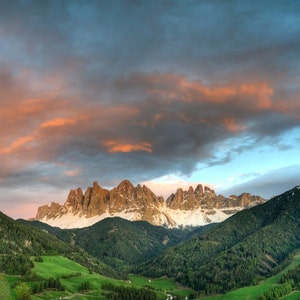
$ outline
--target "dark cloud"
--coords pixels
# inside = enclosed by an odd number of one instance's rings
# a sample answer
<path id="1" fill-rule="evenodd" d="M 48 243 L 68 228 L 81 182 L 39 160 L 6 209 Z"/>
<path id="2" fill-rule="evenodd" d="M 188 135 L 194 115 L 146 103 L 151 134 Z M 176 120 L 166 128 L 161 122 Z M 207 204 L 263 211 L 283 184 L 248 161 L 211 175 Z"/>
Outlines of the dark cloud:
<path id="1" fill-rule="evenodd" d="M 300 140 L 285 141 L 285 137 L 299 128 L 299 67 L 300 25 L 298 1 L 248 1 L 127 1 L 2 1 L 0 5 L 0 89 L 0 164 L 0 187 L 29 186 L 52 187 L 59 190 L 75 185 L 86 186 L 95 180 L 109 186 L 126 177 L 138 182 L 168 174 L 189 175 L 200 168 L 228 164 L 241 154 L 268 145 L 276 146 L 283 154 L 298 145 Z"/>
<path id="2" fill-rule="evenodd" d="M 210 166 L 229 162 L 234 155 L 266 143 L 272 144 L 279 134 L 298 125 L 290 114 L 279 114 L 271 101 L 272 89 L 264 84 L 245 84 L 239 83 L 229 86 L 207 87 L 196 81 L 190 81 L 183 75 L 155 73 L 151 74 L 138 74 L 117 81 L 114 91 L 117 99 L 110 104 L 102 105 L 101 103 L 90 106 L 86 102 L 70 98 L 64 101 L 56 98 L 22 103 L 18 109 L 8 107 L 14 115 L 11 130 L 16 132 L 16 136 L 9 145 L 2 147 L 2 154 L 11 155 L 17 160 L 22 160 L 22 156 L 26 156 L 22 163 L 25 167 L 35 161 L 68 164 L 77 163 L 83 170 L 91 159 L 92 164 L 103 165 L 104 173 L 115 179 L 117 173 L 121 177 L 128 176 L 136 178 L 141 177 L 145 179 L 170 173 L 192 174 L 198 161 L 206 162 Z M 233 146 L 220 158 L 214 155 L 216 145 L 231 138 L 237 139 L 238 135 L 243 140 L 242 144 Z M 19 129 L 22 123 L 27 132 L 22 136 Z M 247 137 L 255 140 L 250 144 L 244 143 Z"/>
<path id="3" fill-rule="evenodd" d="M 268 199 L 271 197 L 278 195 L 288 190 L 300 185 L 300 165 L 294 165 L 279 169 L 275 169 L 266 173 L 262 175 L 258 176 L 254 179 L 239 185 L 233 187 L 227 190 L 222 190 L 221 192 L 227 195 L 234 194 L 238 195 L 245 192 L 250 192 L 250 193 L 259 195 Z"/>

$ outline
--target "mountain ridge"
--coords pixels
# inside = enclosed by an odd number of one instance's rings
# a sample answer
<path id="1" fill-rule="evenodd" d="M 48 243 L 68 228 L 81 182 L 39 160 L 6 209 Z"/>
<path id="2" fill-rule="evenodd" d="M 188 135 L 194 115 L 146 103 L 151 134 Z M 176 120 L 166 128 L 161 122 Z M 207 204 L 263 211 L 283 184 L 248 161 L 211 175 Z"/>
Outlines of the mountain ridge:
<path id="1" fill-rule="evenodd" d="M 110 190 L 103 188 L 95 181 L 92 187 L 88 187 L 84 194 L 81 188 L 73 189 L 70 191 L 66 201 L 63 205 L 53 202 L 49 205 L 40 206 L 37 211 L 35 219 L 60 228 L 80 228 L 90 226 L 108 217 L 120 217 L 132 221 L 136 221 L 141 220 L 146 221 L 154 225 L 170 227 L 201 226 L 206 225 L 210 223 L 223 221 L 238 211 L 265 202 L 263 198 L 259 196 L 254 196 L 248 193 L 244 193 L 239 196 L 233 195 L 226 197 L 222 195 L 216 195 L 215 191 L 209 187 L 198 184 L 196 188 L 190 187 L 186 192 L 180 187 L 165 200 L 162 196 L 158 196 L 145 185 L 138 184 L 135 188 L 130 181 L 126 179 L 121 182 L 118 186 Z"/>
<path id="2" fill-rule="evenodd" d="M 155 226 L 146 221 L 129 221 L 125 219 L 117 217 L 103 219 L 102 220 L 86 228 L 68 229 L 61 229 L 57 227 L 52 227 L 48 224 L 37 221 L 17 220 L 21 224 L 29 225 L 40 228 L 53 234 L 64 242 L 81 247 L 91 255 L 99 259 L 112 267 L 122 273 L 124 269 L 136 266 L 148 259 L 155 257 L 166 249 L 192 237 L 197 234 L 211 228 L 214 224 L 209 225 L 192 230 L 174 229 L 159 226 Z"/>

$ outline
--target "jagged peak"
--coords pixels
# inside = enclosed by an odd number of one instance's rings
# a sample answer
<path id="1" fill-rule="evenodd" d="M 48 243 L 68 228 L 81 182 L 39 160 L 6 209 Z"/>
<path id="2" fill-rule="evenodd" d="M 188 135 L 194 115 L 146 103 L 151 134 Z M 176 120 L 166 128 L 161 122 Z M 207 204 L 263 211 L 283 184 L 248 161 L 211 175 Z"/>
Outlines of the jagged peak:
<path id="1" fill-rule="evenodd" d="M 210 193 L 215 194 L 215 191 L 207 186 L 206 187 L 205 185 L 204 190 L 206 193 Z"/>
<path id="2" fill-rule="evenodd" d="M 134 188 L 134 186 L 131 182 L 130 180 L 126 179 L 122 181 L 121 181 L 117 188 L 120 189 L 124 187 L 125 188 L 130 188 L 128 187 L 133 188 Z"/>
<path id="3" fill-rule="evenodd" d="M 123 217 L 132 220 L 136 220 L 140 219 L 147 220 L 154 225 L 167 224 L 171 226 L 176 226 L 173 224 L 191 224 L 188 222 L 195 222 L 192 224 L 199 224 L 196 222 L 207 222 L 205 217 L 197 217 L 197 221 L 189 220 L 190 216 L 195 210 L 195 214 L 199 214 L 199 210 L 203 211 L 207 210 L 211 211 L 216 209 L 216 217 L 218 209 L 221 215 L 216 220 L 222 220 L 231 214 L 223 211 L 232 208 L 239 207 L 244 208 L 248 205 L 254 203 L 255 206 L 261 200 L 247 193 L 242 194 L 239 198 L 231 196 L 227 198 L 221 195 L 216 196 L 215 191 L 209 187 L 198 184 L 195 188 L 190 185 L 186 191 L 180 187 L 165 200 L 162 196 L 158 196 L 145 185 L 139 184 L 135 187 L 127 178 L 119 183 L 119 185 L 110 190 L 100 187 L 97 181 L 94 181 L 92 187 L 88 187 L 84 195 L 80 187 L 71 191 L 64 205 L 52 203 L 50 207 L 48 206 L 39 207 L 37 215 L 37 219 L 53 220 L 54 224 L 56 219 L 68 215 L 88 218 L 97 217 L 102 218 L 111 216 L 115 216 L 119 214 Z M 173 218 L 176 214 L 178 220 L 175 222 Z M 214 219 L 210 217 L 209 222 Z"/>
<path id="4" fill-rule="evenodd" d="M 148 192 L 152 192 L 150 193 L 155 194 L 153 192 L 148 186 L 144 185 L 143 184 L 142 188 L 145 193 L 145 191 Z"/>
<path id="5" fill-rule="evenodd" d="M 97 188 L 100 187 L 99 183 L 96 181 L 94 181 L 93 184 L 93 188 Z"/>

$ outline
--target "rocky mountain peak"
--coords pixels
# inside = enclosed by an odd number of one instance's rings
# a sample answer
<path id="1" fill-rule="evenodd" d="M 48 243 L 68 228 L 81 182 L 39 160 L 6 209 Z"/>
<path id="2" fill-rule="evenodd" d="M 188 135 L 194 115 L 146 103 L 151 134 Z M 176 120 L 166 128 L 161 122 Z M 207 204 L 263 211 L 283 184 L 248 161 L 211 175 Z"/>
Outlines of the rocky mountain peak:
<path id="1" fill-rule="evenodd" d="M 118 186 L 117 189 L 120 191 L 121 195 L 125 195 L 129 197 L 131 197 L 135 189 L 133 185 L 130 181 L 126 179 L 127 180 L 123 180 Z"/>
<path id="2" fill-rule="evenodd" d="M 199 183 L 195 189 L 195 193 L 194 191 L 195 195 L 197 195 L 198 197 L 202 197 L 203 195 L 203 186 L 200 184 Z"/>
<path id="3" fill-rule="evenodd" d="M 212 189 L 206 186 L 205 185 L 204 192 L 206 193 L 210 193 L 214 195 L 215 195 L 215 191 Z"/>
<path id="4" fill-rule="evenodd" d="M 59 203 L 53 202 L 49 205 L 51 206 L 45 205 L 39 207 L 36 215 L 36 219 L 40 220 L 45 218 L 50 219 L 55 217 L 61 206 Z"/>
<path id="5" fill-rule="evenodd" d="M 61 222 L 61 226 L 65 228 L 82 227 L 86 224 L 90 225 L 106 217 L 119 216 L 129 220 L 144 220 L 149 222 L 154 225 L 163 225 L 171 227 L 190 225 L 195 226 L 204 225 L 211 222 L 218 222 L 225 219 L 239 210 L 264 202 L 262 198 L 258 196 L 253 196 L 248 193 L 244 193 L 239 196 L 232 195 L 227 198 L 221 195 L 216 195 L 214 190 L 206 186 L 199 185 L 194 189 L 191 185 L 186 191 L 179 187 L 176 192 L 171 194 L 165 202 L 163 197 L 159 197 L 150 189 L 145 185 L 138 184 L 136 187 L 127 179 L 121 182 L 118 186 L 110 190 L 104 189 L 95 181 L 92 187 L 88 187 L 84 194 L 81 187 L 70 191 L 65 204 L 61 205 L 53 202 L 50 206 L 46 205 L 39 207 L 35 218 L 51 225 L 58 226 L 57 222 Z M 72 224 L 74 218 L 78 218 L 79 224 Z"/>

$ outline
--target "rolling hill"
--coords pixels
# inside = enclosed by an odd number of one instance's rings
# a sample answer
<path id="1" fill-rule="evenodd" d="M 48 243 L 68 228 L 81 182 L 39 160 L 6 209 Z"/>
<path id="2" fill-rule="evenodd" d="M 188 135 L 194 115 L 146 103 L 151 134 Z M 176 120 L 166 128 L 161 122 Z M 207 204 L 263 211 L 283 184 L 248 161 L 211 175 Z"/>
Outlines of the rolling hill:
<path id="1" fill-rule="evenodd" d="M 213 224 L 202 227 L 196 228 L 192 230 L 170 229 L 160 226 L 155 226 L 145 221 L 129 221 L 118 217 L 105 219 L 89 227 L 76 229 L 61 229 L 56 227 L 52 227 L 44 223 L 37 221 L 33 221 L 17 220 L 21 223 L 39 227 L 53 234 L 62 240 L 70 244 L 76 245 L 82 248 L 91 255 L 106 263 L 119 271 L 123 271 L 124 268 L 128 269 L 156 256 L 170 247 L 178 244 L 181 242 L 214 226 Z"/>

